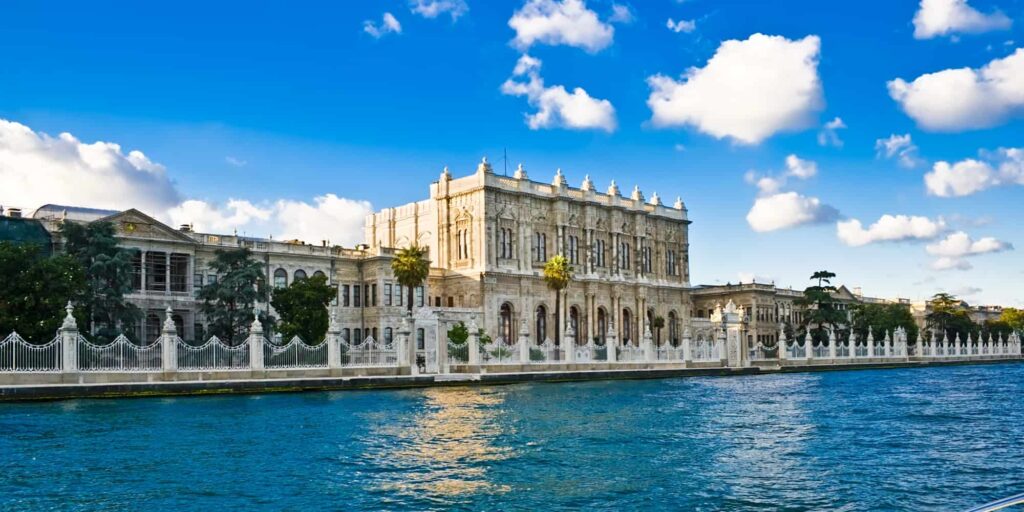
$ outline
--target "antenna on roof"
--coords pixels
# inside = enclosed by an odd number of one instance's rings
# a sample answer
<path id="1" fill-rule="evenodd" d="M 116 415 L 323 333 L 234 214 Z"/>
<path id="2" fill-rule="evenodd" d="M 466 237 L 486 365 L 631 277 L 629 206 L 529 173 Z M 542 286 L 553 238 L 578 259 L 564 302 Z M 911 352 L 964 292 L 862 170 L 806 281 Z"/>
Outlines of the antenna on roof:
<path id="1" fill-rule="evenodd" d="M 508 163 L 507 152 L 507 148 L 503 148 L 504 171 L 504 176 L 508 176 L 507 170 L 508 166 L 507 163 Z"/>

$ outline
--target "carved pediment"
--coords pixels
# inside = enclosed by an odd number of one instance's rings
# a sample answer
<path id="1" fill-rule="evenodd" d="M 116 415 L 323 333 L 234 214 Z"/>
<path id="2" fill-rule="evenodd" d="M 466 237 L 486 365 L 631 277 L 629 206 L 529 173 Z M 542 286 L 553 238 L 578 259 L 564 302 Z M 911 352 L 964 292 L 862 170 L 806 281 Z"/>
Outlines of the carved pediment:
<path id="1" fill-rule="evenodd" d="M 194 244 L 197 242 L 187 235 L 135 209 L 130 209 L 107 217 L 102 220 L 113 223 L 119 237 L 181 242 Z"/>

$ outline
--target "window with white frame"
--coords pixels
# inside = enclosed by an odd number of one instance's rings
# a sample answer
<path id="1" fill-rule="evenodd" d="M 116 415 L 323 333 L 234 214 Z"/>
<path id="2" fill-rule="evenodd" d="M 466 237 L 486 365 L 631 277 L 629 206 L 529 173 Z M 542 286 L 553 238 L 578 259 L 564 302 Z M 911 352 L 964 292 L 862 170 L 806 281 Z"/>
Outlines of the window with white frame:
<path id="1" fill-rule="evenodd" d="M 544 262 L 547 260 L 546 241 L 546 233 L 536 232 L 534 235 L 534 245 L 533 250 L 535 262 Z"/>

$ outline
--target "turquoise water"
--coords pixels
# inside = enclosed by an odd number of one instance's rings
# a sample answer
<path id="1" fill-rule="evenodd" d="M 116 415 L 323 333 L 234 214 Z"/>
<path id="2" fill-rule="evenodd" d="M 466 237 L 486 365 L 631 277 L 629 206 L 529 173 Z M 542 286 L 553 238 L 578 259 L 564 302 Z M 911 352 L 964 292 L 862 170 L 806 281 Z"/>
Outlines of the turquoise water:
<path id="1" fill-rule="evenodd" d="M 160 399 L 96 400 L 0 405 L 0 510 L 353 510 L 385 509 L 680 510 L 955 510 L 1024 491 L 1024 364 L 741 377 L 523 385 L 496 387 Z"/>

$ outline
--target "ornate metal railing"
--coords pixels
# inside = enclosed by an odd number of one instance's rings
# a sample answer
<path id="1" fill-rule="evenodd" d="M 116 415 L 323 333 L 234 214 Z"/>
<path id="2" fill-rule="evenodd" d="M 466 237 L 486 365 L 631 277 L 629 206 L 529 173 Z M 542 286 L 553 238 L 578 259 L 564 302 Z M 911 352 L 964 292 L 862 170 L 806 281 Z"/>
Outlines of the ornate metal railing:
<path id="1" fill-rule="evenodd" d="M 264 351 L 264 364 L 266 368 L 326 368 L 328 364 L 328 342 L 325 341 L 315 345 L 306 344 L 300 337 L 294 336 L 287 344 L 277 345 L 265 340 L 263 345 Z"/>
<path id="2" fill-rule="evenodd" d="M 481 363 L 486 365 L 493 364 L 515 364 L 520 362 L 520 348 L 519 343 L 507 343 L 503 337 L 498 337 L 493 343 L 481 346 Z"/>
<path id="3" fill-rule="evenodd" d="M 158 371 L 162 370 L 162 338 L 158 338 L 155 343 L 143 346 L 134 344 L 125 335 L 120 335 L 109 344 L 101 345 L 90 342 L 83 336 L 79 335 L 78 340 L 78 362 L 80 371 L 91 372 L 135 372 Z"/>
<path id="4" fill-rule="evenodd" d="M 341 365 L 347 367 L 391 367 L 399 365 L 399 359 L 397 350 L 393 344 L 385 344 L 376 342 L 372 337 L 367 337 L 362 343 L 351 345 L 343 342 L 341 346 Z"/>
<path id="5" fill-rule="evenodd" d="M 0 342 L 0 371 L 7 372 L 60 372 L 62 368 L 62 341 L 59 333 L 55 338 L 41 345 L 29 343 L 14 331 Z"/>
<path id="6" fill-rule="evenodd" d="M 237 346 L 231 346 L 224 343 L 217 337 L 213 336 L 204 344 L 197 346 L 192 346 L 183 342 L 180 338 L 176 338 L 178 371 L 226 370 L 236 370 L 249 369 L 251 361 L 249 343 L 243 343 Z"/>

